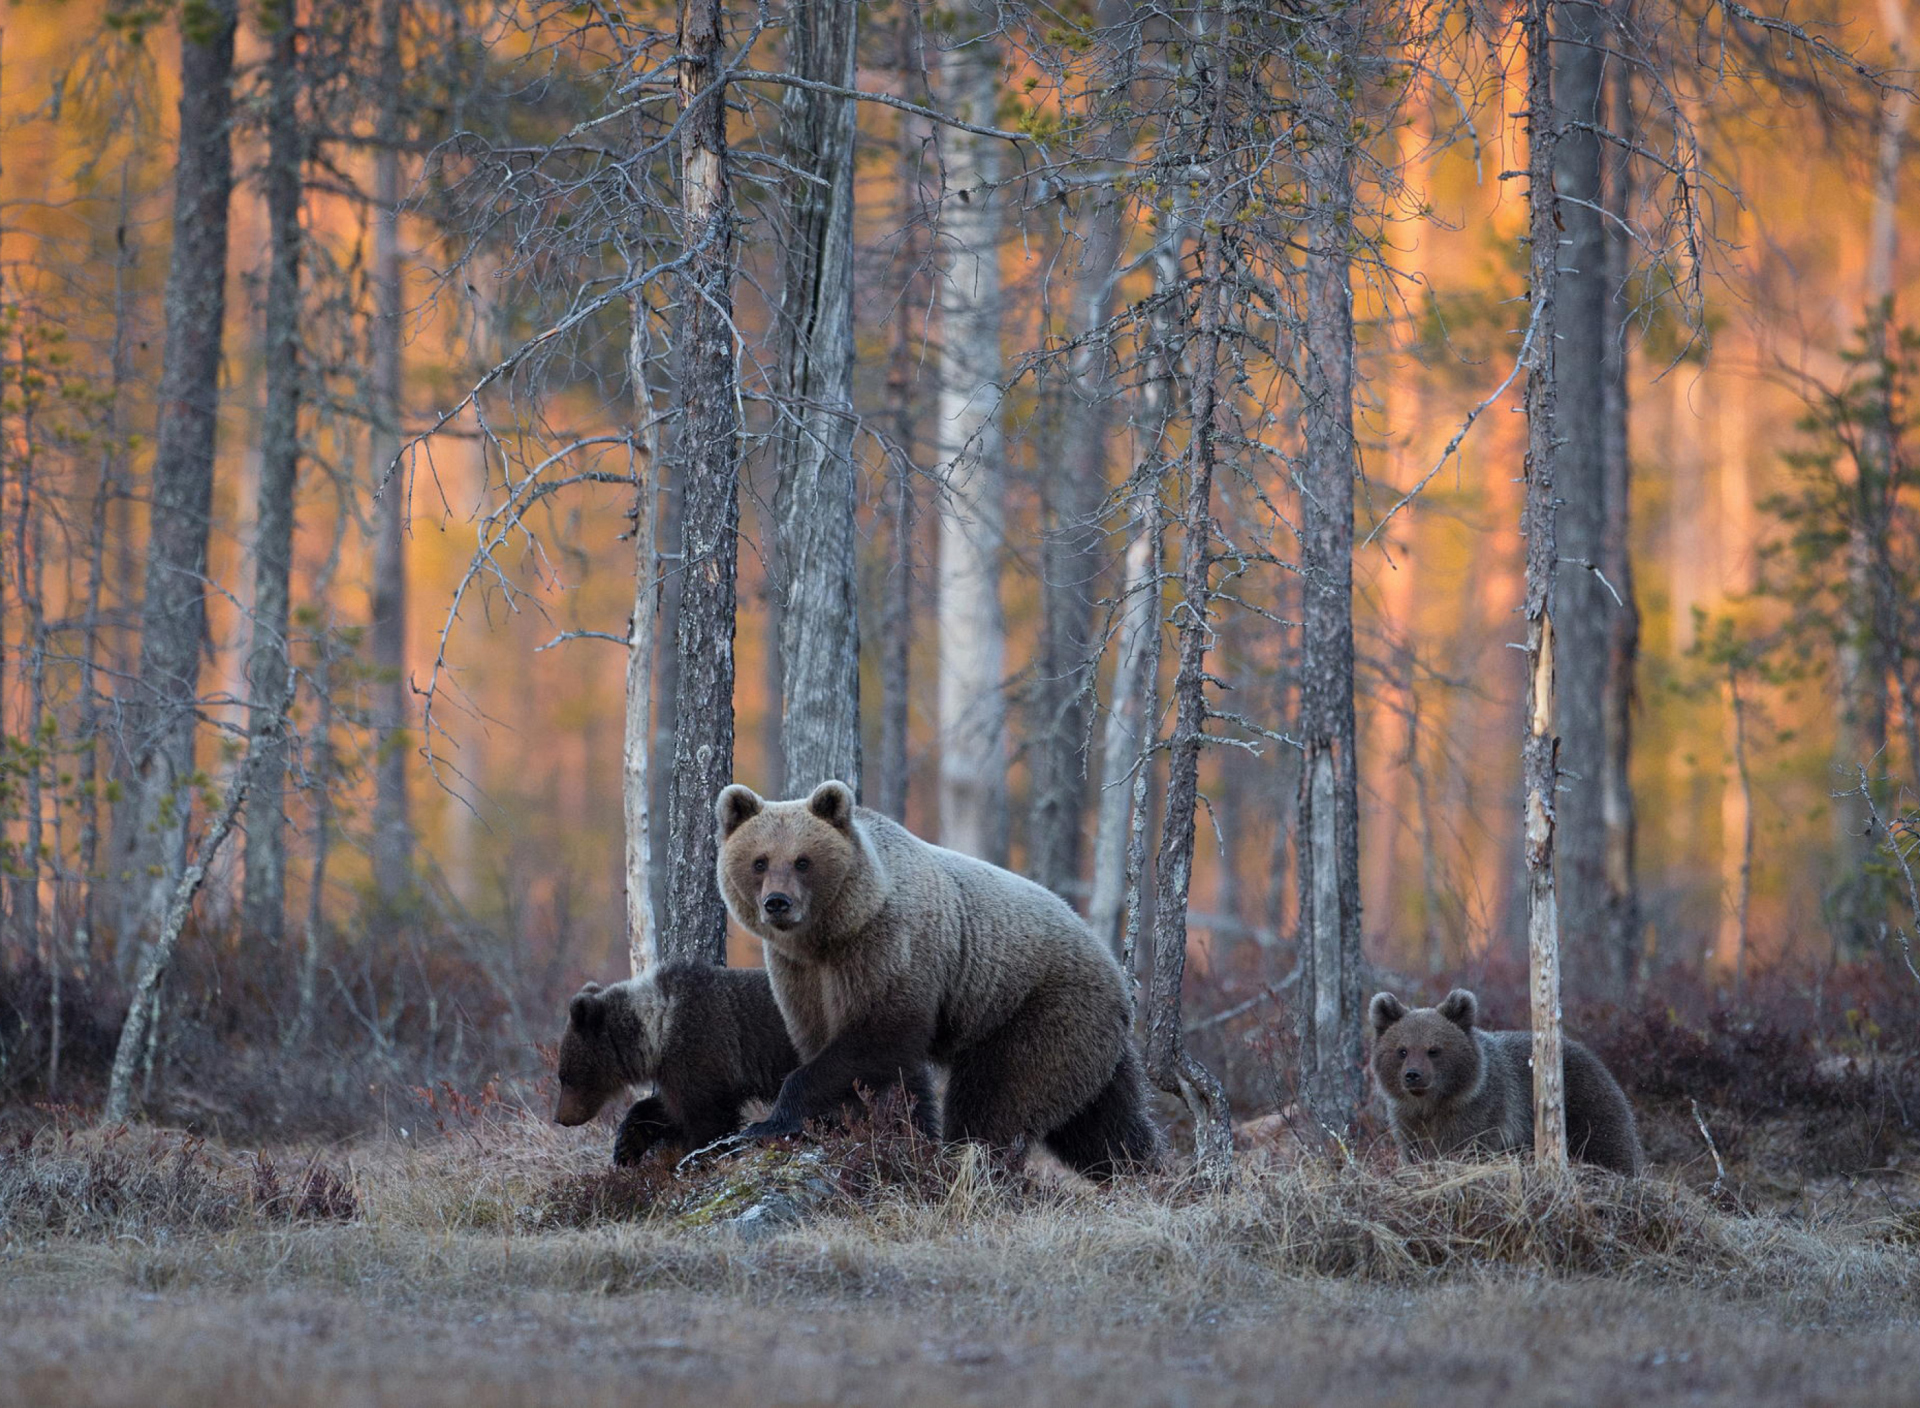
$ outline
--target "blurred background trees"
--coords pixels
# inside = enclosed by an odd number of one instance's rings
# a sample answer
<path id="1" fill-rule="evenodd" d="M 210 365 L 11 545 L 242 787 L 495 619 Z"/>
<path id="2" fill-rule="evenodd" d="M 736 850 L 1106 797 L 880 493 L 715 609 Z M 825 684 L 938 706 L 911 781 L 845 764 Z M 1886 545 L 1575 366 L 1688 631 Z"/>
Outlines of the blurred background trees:
<path id="1" fill-rule="evenodd" d="M 557 4 L 542 0 L 188 0 L 162 7 L 79 1 L 9 13 L 0 64 L 0 523 L 0 652 L 9 1072 L 57 1092 L 61 1051 L 99 1037 L 75 1002 L 115 1011 L 245 772 L 239 837 L 211 861 L 136 1067 L 150 1088 L 203 1043 L 331 1044 L 425 1077 L 547 1036 L 559 992 L 663 953 L 756 959 L 725 931 L 712 877 L 711 797 L 727 779 L 793 794 L 836 772 L 924 835 L 1020 869 L 1067 897 L 1138 970 L 1160 1078 L 1208 1107 L 1186 1039 L 1230 1008 L 1289 1036 L 1303 1095 L 1332 1127 L 1351 1116 L 1362 989 L 1519 971 L 1528 924 L 1520 750 L 1526 424 L 1530 122 L 1552 121 L 1555 323 L 1551 365 L 1557 540 L 1552 559 L 1557 906 L 1571 999 L 1623 999 L 1669 971 L 1728 986 L 1758 970 L 1886 959 L 1911 915 L 1890 844 L 1909 838 L 1920 736 L 1920 598 L 1902 209 L 1909 99 L 1903 3 L 1754 12 L 1705 0 L 1550 0 L 1551 114 L 1528 112 L 1527 43 L 1518 6 L 1192 3 Z M 243 991 L 247 1031 L 216 1030 Z"/>

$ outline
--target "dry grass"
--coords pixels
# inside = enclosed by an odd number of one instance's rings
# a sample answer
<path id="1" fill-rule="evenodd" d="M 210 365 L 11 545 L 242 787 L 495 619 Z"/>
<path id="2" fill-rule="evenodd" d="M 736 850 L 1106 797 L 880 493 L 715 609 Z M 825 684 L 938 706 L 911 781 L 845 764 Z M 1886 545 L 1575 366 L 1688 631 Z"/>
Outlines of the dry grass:
<path id="1" fill-rule="evenodd" d="M 1237 1188 L 1221 1195 L 1172 1181 L 1094 1189 L 1063 1178 L 1006 1178 L 977 1160 L 868 1134 L 815 1151 L 744 1154 L 679 1177 L 663 1166 L 608 1177 L 602 1129 L 579 1135 L 499 1109 L 421 1147 L 398 1140 L 266 1159 L 150 1132 L 45 1134 L 0 1154 L 0 1401 L 61 1404 L 250 1402 L 485 1405 L 544 1402 L 931 1403 L 1208 1402 L 1430 1402 L 1436 1378 L 1486 1404 L 1639 1402 L 1675 1395 L 1706 1403 L 1909 1402 L 1920 1375 L 1920 1262 L 1908 1212 L 1834 1218 L 1824 1225 L 1727 1213 L 1676 1184 L 1592 1174 L 1557 1182 L 1507 1162 L 1397 1170 L 1359 1166 L 1245 1170 Z M 750 1241 L 727 1222 L 768 1187 L 781 1187 L 813 1209 L 802 1226 Z"/>

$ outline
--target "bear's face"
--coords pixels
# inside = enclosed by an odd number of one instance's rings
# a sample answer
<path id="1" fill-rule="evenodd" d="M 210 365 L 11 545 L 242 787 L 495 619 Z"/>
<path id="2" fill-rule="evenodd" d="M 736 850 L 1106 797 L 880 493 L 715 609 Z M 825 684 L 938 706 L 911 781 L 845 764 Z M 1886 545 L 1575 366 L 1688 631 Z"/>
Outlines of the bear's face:
<path id="1" fill-rule="evenodd" d="M 1381 1090 L 1389 1099 L 1419 1103 L 1437 1103 L 1472 1089 L 1479 1078 L 1480 1055 L 1472 1034 L 1478 1004 L 1472 992 L 1456 988 L 1438 1007 L 1409 1010 L 1391 993 L 1377 994 L 1370 1005 L 1370 1020 L 1374 1035 L 1372 1070 Z"/>
<path id="2" fill-rule="evenodd" d="M 719 871 L 723 893 L 734 916 L 753 933 L 778 947 L 801 941 L 831 910 L 852 875 L 865 863 L 864 851 L 854 832 L 854 798 L 842 782 L 826 782 L 803 801 L 768 802 L 738 783 L 724 790 L 717 803 L 720 838 Z"/>
<path id="3" fill-rule="evenodd" d="M 664 1037 L 664 1003 L 650 976 L 606 987 L 589 981 L 570 1002 L 568 1026 L 560 1045 L 557 1073 L 560 1089 L 554 1120 L 562 1126 L 578 1126 L 593 1118 L 605 1103 L 632 1085 L 653 1079 Z"/>

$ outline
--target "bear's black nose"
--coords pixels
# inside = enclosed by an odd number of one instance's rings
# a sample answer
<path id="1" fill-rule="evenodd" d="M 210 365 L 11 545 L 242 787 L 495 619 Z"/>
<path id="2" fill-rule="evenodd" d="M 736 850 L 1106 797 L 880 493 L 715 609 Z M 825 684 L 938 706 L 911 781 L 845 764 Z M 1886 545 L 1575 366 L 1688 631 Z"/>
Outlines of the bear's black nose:
<path id="1" fill-rule="evenodd" d="M 763 911 L 770 917 L 782 917 L 791 912 L 793 905 L 792 899 L 783 893 L 776 892 L 765 897 L 762 902 Z"/>
<path id="2" fill-rule="evenodd" d="M 1419 1087 L 1425 1083 L 1426 1079 L 1424 1074 L 1416 1070 L 1409 1070 L 1404 1073 L 1405 1084 L 1410 1087 Z"/>

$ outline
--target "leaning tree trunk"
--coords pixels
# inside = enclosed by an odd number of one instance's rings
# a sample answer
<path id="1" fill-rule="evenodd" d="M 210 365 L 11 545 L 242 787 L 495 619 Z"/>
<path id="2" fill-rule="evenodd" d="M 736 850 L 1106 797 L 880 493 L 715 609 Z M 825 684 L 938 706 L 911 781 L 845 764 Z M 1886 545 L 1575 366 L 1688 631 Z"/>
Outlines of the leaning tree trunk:
<path id="1" fill-rule="evenodd" d="M 779 565 L 782 751 L 785 796 L 804 796 L 822 781 L 839 778 L 860 794 L 861 750 L 853 409 L 853 258 L 855 105 L 849 98 L 794 87 L 787 92 L 783 114 L 787 161 L 801 174 L 792 179 L 779 324 L 779 380 L 784 402 L 777 409 L 776 559 Z M 798 5 L 789 9 L 789 67 L 799 76 L 846 89 L 854 87 L 858 5 Z"/>
<path id="2" fill-rule="evenodd" d="M 369 647 L 373 667 L 372 700 L 376 737 L 373 866 L 376 894 L 390 912 L 411 886 L 413 841 L 408 792 L 409 685 L 406 676 L 407 612 L 406 531 L 411 473 L 404 467 L 390 476 L 375 508 L 375 536 Z M 374 239 L 372 277 L 375 306 L 370 336 L 372 356 L 372 463 L 375 476 L 388 476 L 400 453 L 403 382 L 401 347 L 401 273 L 398 237 L 401 56 L 400 36 L 402 0 L 380 0 L 382 104 L 374 163 Z"/>
<path id="3" fill-rule="evenodd" d="M 1214 473 L 1218 375 L 1224 327 L 1221 305 L 1227 295 L 1219 234 L 1203 239 L 1201 313 L 1192 372 L 1192 434 L 1186 457 L 1186 492 L 1182 510 L 1181 594 L 1178 663 L 1174 684 L 1175 724 L 1168 751 L 1168 779 L 1156 873 L 1152 982 L 1147 1026 L 1146 1063 L 1148 1074 L 1159 1088 L 1182 1099 L 1194 1122 L 1197 1166 L 1203 1177 L 1218 1184 L 1230 1181 L 1232 1166 L 1231 1120 L 1226 1096 L 1216 1077 L 1187 1050 L 1183 1037 L 1182 993 L 1188 941 L 1187 922 L 1198 801 L 1198 768 L 1209 710 L 1205 695 L 1211 597 L 1211 498 Z"/>
<path id="4" fill-rule="evenodd" d="M 293 702 L 282 695 L 287 673 L 295 494 L 299 470 L 300 346 L 300 218 L 303 155 L 298 103 L 300 78 L 296 0 L 274 0 L 263 17 L 271 31 L 267 110 L 268 150 L 265 180 L 270 232 L 270 260 L 265 313 L 266 397 L 256 511 L 254 618 L 248 663 L 249 747 L 260 757 L 246 817 L 243 927 L 250 939 L 278 948 L 285 938 L 285 761 L 282 729 L 276 726 Z"/>
<path id="5" fill-rule="evenodd" d="M 721 78 L 726 18 L 721 0 L 686 0 L 681 9 L 680 56 L 682 217 L 687 250 L 676 351 L 680 368 L 675 388 L 676 435 L 682 491 L 681 590 L 675 652 L 677 663 L 674 751 L 669 798 L 666 919 L 659 946 L 661 959 L 725 962 L 725 909 L 716 885 L 717 831 L 712 810 L 715 798 L 733 778 L 735 599 L 740 451 L 732 316 L 733 208 L 727 170 L 726 90 Z"/>
<path id="6" fill-rule="evenodd" d="M 1627 976 L 1624 950 L 1609 941 L 1609 915 L 1614 899 L 1609 877 L 1606 778 L 1613 619 L 1625 608 L 1607 571 L 1615 522 L 1608 501 L 1610 350 L 1621 332 L 1608 254 L 1600 132 L 1605 126 L 1604 78 L 1608 60 L 1609 20 L 1599 5 L 1569 4 L 1557 10 L 1561 41 L 1553 46 L 1554 84 L 1569 125 L 1555 149 L 1565 249 L 1555 315 L 1562 334 L 1554 353 L 1558 369 L 1568 373 L 1558 402 L 1556 479 L 1563 502 L 1556 527 L 1559 560 L 1553 592 L 1558 653 L 1557 722 L 1566 774 L 1556 841 L 1556 880 L 1568 968 L 1577 987 L 1594 993 L 1619 994 Z"/>
<path id="7" fill-rule="evenodd" d="M 1554 871 L 1558 739 L 1554 736 L 1556 645 L 1554 628 L 1556 400 L 1556 302 L 1563 211 L 1553 182 L 1560 121 L 1555 109 L 1549 23 L 1555 0 L 1529 0 L 1525 21 L 1528 62 L 1527 124 L 1529 141 L 1530 316 L 1524 350 L 1527 373 L 1525 404 L 1528 428 L 1522 532 L 1526 540 L 1526 730 L 1522 756 L 1534 1086 L 1535 1160 L 1546 1169 L 1564 1169 L 1567 1164 L 1560 999 L 1559 926 Z"/>
<path id="8" fill-rule="evenodd" d="M 1625 329 L 1625 292 L 1633 254 L 1630 232 L 1619 222 L 1634 219 L 1635 189 L 1631 161 L 1618 157 L 1606 186 L 1610 207 L 1621 220 L 1603 222 L 1608 291 L 1615 309 L 1604 342 L 1603 372 L 1606 389 L 1604 432 L 1604 490 L 1606 520 L 1600 564 L 1622 601 L 1608 615 L 1601 800 L 1605 847 L 1606 907 L 1601 944 L 1628 983 L 1636 977 L 1641 947 L 1641 923 L 1636 864 L 1636 816 L 1631 780 L 1631 761 L 1640 625 L 1631 551 L 1631 465 L 1629 439 L 1629 360 Z M 1612 127 L 1627 141 L 1632 139 L 1632 72 L 1626 64 L 1615 61 L 1609 73 L 1608 111 Z M 1630 0 L 1615 0 L 1623 23 L 1630 22 Z"/>
<path id="9" fill-rule="evenodd" d="M 178 154 L 156 451 L 150 478 L 149 535 L 137 680 L 125 710 L 131 756 L 117 869 L 124 880 L 120 928 L 121 952 L 131 953 L 133 940 L 158 936 L 185 863 L 196 733 L 195 703 L 201 653 L 206 636 L 206 573 L 228 255 L 228 208 L 232 182 L 231 136 L 233 55 L 237 0 L 204 0 L 182 19 Z"/>
<path id="10" fill-rule="evenodd" d="M 1306 262 L 1307 330 L 1302 374 L 1306 449 L 1299 503 L 1303 600 L 1299 695 L 1301 758 L 1296 823 L 1301 1095 L 1318 1126 L 1342 1135 L 1353 1125 L 1361 1092 L 1361 957 L 1352 575 L 1354 482 L 1357 465 L 1353 420 L 1355 361 L 1349 245 L 1353 223 L 1351 65 L 1336 57 L 1307 81 L 1306 100 L 1312 138 L 1306 161 L 1306 180 L 1313 197 Z M 1353 54 L 1358 28 L 1344 11 L 1309 42 L 1315 54 Z"/>
<path id="11" fill-rule="evenodd" d="M 998 589 L 1003 530 L 1004 450 L 997 412 L 1001 388 L 998 161 L 994 139 L 948 127 L 941 135 L 946 190 L 938 227 L 947 255 L 940 285 L 941 336 L 936 451 L 945 485 L 939 522 L 938 631 L 939 816 L 941 844 L 996 863 L 1007 861 L 1008 841 L 1003 681 L 1004 621 Z M 976 36 L 943 52 L 939 65 L 943 92 L 952 111 L 979 124 L 991 121 L 998 95 L 998 47 Z"/>
<path id="12" fill-rule="evenodd" d="M 1124 234 L 1120 197 L 1108 195 L 1092 211 L 1072 306 L 1073 349 L 1060 405 L 1061 466 L 1042 466 L 1042 499 L 1047 522 L 1042 537 L 1042 648 L 1036 665 L 1034 734 L 1029 744 L 1031 767 L 1027 871 L 1033 879 L 1062 895 L 1070 895 L 1080 881 L 1095 652 L 1093 625 L 1104 543 L 1102 513 L 1107 497 L 1107 447 L 1112 419 L 1111 352 L 1108 334 Z"/>

